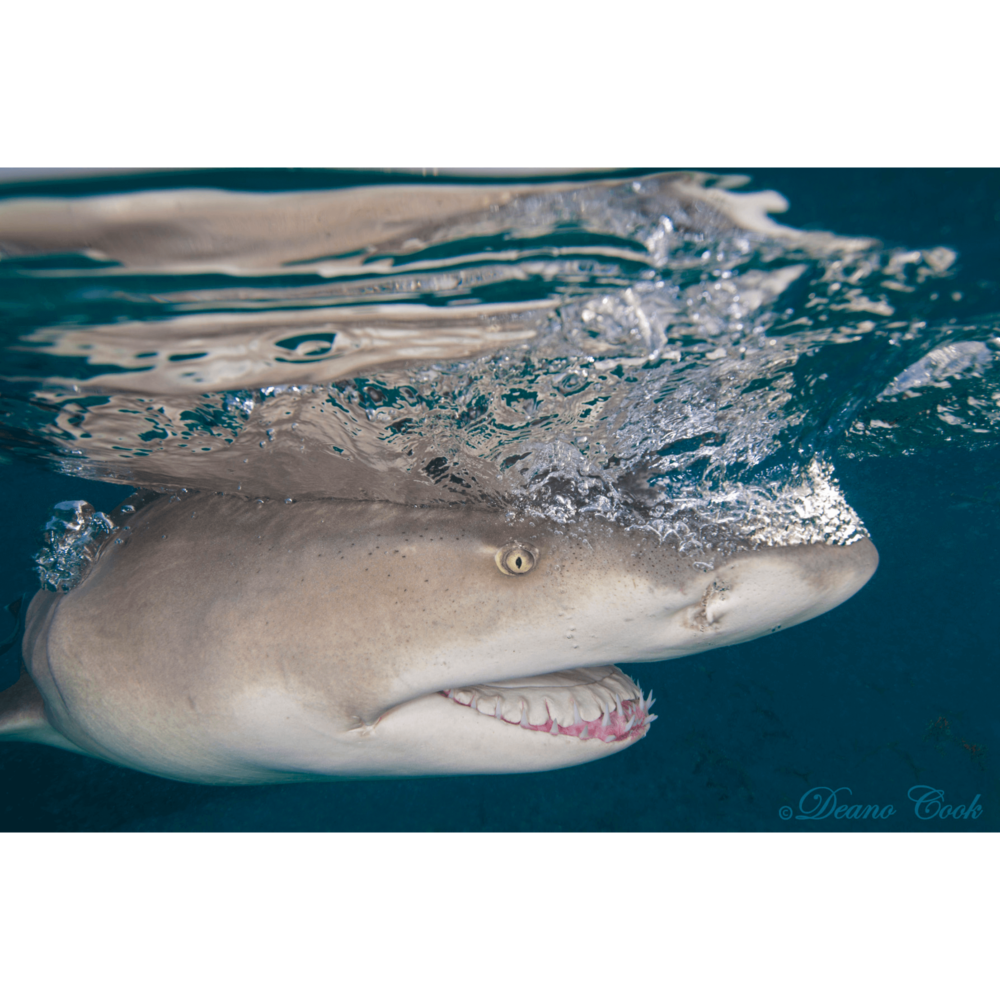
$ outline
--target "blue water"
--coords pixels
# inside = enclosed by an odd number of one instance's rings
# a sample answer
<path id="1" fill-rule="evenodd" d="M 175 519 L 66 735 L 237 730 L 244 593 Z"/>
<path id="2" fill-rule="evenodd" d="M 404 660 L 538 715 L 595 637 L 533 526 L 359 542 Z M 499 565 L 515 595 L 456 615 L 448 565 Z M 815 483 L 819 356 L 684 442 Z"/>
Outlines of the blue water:
<path id="1" fill-rule="evenodd" d="M 49 748 L 0 743 L 0 828 L 9 830 L 1000 830 L 1000 790 L 995 759 L 1000 750 L 995 554 L 1000 550 L 1000 449 L 993 434 L 944 437 L 918 425 L 911 436 L 866 447 L 830 447 L 842 491 L 880 549 L 880 569 L 861 593 L 830 613 L 767 639 L 667 663 L 631 665 L 628 672 L 656 694 L 658 719 L 647 737 L 624 752 L 586 766 L 533 775 L 358 781 L 259 788 L 202 787 L 155 778 Z M 951 247 L 958 261 L 941 297 L 925 304 L 924 319 L 985 331 L 1000 311 L 1000 171 L 763 171 L 745 170 L 753 189 L 776 189 L 791 203 L 782 225 L 868 237 L 902 248 Z M 33 559 L 49 507 L 62 499 L 85 499 L 108 511 L 132 492 L 128 486 L 61 474 L 50 450 L 30 435 L 39 427 L 18 416 L 8 418 L 0 486 L 4 531 L 1 602 L 37 588 Z M 3 304 L 19 336 L 44 309 L 37 286 L 5 284 Z M 914 788 L 941 790 L 945 804 L 982 806 L 977 819 L 919 818 L 913 800 Z M 882 818 L 808 818 L 824 789 L 837 790 L 837 805 L 878 805 Z M 37 193 L 85 194 L 147 187 L 157 179 L 49 183 Z M 275 177 L 249 174 L 240 183 L 274 190 Z M 8 383 L 0 407 L 13 413 L 21 399 Z M 330 182 L 308 174 L 294 178 L 302 190 Z M 6 682 L 13 680 L 16 662 L 5 658 Z M 212 178 L 190 177 L 191 186 L 205 186 Z M 49 313 L 68 308 L 57 300 Z"/>

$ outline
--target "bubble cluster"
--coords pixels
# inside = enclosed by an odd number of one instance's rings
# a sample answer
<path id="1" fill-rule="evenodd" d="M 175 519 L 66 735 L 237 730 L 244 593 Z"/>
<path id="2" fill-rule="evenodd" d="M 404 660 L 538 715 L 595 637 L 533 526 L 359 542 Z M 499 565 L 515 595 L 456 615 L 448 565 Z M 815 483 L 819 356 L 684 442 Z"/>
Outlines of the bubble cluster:
<path id="1" fill-rule="evenodd" d="M 45 526 L 43 546 L 35 556 L 35 563 L 42 588 L 50 591 L 67 592 L 79 583 L 91 565 L 102 541 L 115 527 L 105 513 L 97 512 L 91 504 L 77 500 L 56 503 Z"/>

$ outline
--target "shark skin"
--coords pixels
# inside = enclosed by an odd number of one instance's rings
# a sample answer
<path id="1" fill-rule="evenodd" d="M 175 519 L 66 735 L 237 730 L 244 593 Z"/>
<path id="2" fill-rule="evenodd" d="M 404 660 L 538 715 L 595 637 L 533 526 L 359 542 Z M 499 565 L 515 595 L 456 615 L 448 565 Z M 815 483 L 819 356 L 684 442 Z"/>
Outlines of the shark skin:
<path id="1" fill-rule="evenodd" d="M 707 570 L 656 537 L 599 520 L 571 525 L 508 518 L 500 511 L 459 505 L 416 507 L 373 501 L 256 502 L 221 494 L 194 494 L 181 498 L 161 496 L 130 514 L 115 513 L 118 528 L 102 547 L 84 579 L 68 593 L 38 592 L 28 609 L 22 650 L 25 669 L 18 684 L 0 695 L 0 738 L 40 741 L 153 774 L 190 782 L 240 784 L 347 778 L 540 771 L 585 763 L 629 747 L 649 731 L 652 701 L 612 663 L 660 661 L 750 640 L 810 619 L 842 603 L 861 588 L 878 566 L 877 551 L 866 537 L 848 546 L 813 544 L 740 551 Z"/>

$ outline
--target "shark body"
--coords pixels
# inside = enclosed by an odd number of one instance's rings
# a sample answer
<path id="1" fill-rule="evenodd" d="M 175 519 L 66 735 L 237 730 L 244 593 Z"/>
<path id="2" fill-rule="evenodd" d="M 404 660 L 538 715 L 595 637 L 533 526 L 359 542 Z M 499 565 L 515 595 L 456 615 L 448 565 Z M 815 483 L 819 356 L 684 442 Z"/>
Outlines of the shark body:
<path id="1" fill-rule="evenodd" d="M 812 618 L 845 601 L 871 577 L 879 557 L 867 537 L 847 546 L 809 544 L 739 552 L 706 571 L 657 538 L 600 520 L 572 525 L 513 519 L 498 511 L 461 506 L 414 507 L 371 501 L 254 502 L 220 494 L 195 494 L 179 500 L 163 496 L 125 516 L 80 584 L 67 593 L 39 592 L 28 610 L 23 647 L 24 672 L 18 684 L 0 695 L 0 738 L 34 740 L 158 775 L 192 782 L 240 784 L 353 777 L 536 771 L 583 763 L 619 751 L 645 735 L 653 718 L 648 698 L 613 664 L 664 660 L 755 638 Z"/>

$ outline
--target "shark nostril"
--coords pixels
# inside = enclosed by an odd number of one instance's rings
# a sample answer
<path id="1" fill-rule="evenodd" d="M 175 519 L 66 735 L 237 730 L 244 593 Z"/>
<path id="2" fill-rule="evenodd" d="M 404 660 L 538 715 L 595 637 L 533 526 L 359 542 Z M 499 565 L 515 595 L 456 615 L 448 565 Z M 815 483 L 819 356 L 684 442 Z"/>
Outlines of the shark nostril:
<path id="1" fill-rule="evenodd" d="M 511 543 L 496 552 L 495 561 L 500 571 L 506 575 L 522 575 L 529 572 L 534 566 L 536 562 L 535 554 L 523 546 L 517 543 Z"/>

